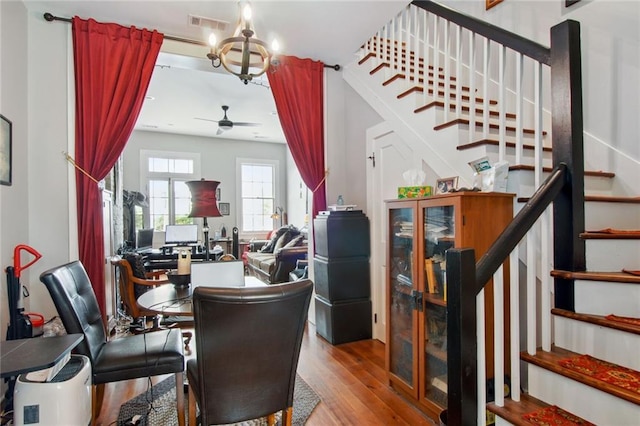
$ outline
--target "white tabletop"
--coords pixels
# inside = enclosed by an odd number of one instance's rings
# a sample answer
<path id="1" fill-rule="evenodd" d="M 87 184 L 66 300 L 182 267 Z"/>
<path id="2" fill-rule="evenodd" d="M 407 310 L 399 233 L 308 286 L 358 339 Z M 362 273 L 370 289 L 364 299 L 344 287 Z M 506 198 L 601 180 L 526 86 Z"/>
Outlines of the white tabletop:
<path id="1" fill-rule="evenodd" d="M 158 287 L 148 290 L 137 299 L 138 304 L 144 309 L 161 314 L 179 316 L 193 316 L 191 300 L 193 289 L 191 285 L 184 287 L 177 287 L 172 284 L 163 284 Z M 267 286 L 264 282 L 253 276 L 245 276 L 245 288 L 254 287 Z"/>

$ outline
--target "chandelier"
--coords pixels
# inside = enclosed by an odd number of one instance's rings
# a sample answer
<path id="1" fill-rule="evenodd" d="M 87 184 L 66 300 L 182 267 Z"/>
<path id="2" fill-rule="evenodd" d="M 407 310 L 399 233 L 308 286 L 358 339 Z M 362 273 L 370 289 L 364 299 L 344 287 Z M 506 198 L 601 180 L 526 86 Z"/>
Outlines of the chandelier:
<path id="1" fill-rule="evenodd" d="M 233 35 L 217 43 L 215 34 L 210 34 L 209 41 L 211 49 L 207 56 L 211 61 L 214 68 L 222 66 L 229 72 L 237 76 L 246 84 L 254 78 L 263 74 L 269 69 L 270 65 L 277 65 L 277 61 L 273 56 L 278 49 L 278 42 L 274 39 L 270 50 L 265 42 L 255 37 L 255 33 L 251 26 L 251 8 L 247 3 L 244 7 Z"/>

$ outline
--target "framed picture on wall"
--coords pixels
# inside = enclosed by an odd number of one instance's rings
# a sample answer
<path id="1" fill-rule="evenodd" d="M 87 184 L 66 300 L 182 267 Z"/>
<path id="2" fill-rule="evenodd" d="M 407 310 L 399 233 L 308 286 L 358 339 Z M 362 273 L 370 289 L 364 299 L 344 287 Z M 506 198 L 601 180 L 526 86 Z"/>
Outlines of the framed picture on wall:
<path id="1" fill-rule="evenodd" d="M 0 115 L 0 184 L 10 186 L 12 183 L 12 125 L 11 121 L 2 115 Z"/>
<path id="2" fill-rule="evenodd" d="M 219 210 L 222 215 L 230 215 L 230 203 L 219 203 Z"/>

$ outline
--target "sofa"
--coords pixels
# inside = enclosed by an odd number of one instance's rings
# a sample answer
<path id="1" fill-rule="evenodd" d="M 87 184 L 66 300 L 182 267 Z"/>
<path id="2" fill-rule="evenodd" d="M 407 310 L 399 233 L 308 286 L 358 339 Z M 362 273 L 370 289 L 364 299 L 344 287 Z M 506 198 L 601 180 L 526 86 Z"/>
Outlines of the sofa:
<path id="1" fill-rule="evenodd" d="M 268 240 L 255 240 L 250 242 L 248 249 L 243 255 L 246 261 L 247 267 L 250 273 L 264 282 L 268 284 L 275 284 L 289 281 L 289 274 L 296 268 L 299 260 L 306 260 L 308 251 L 307 240 L 306 234 L 293 226 L 284 226 L 275 231 Z"/>

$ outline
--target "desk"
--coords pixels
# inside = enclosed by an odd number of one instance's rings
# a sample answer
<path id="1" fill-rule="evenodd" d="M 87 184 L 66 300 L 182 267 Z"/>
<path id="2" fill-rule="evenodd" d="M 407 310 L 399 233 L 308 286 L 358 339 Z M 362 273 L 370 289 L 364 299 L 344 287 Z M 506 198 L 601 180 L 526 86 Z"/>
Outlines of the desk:
<path id="1" fill-rule="evenodd" d="M 53 366 L 59 361 L 79 343 L 84 339 L 84 334 L 72 334 L 63 336 L 47 337 L 40 337 L 5 341 L 0 344 L 0 378 L 11 377 L 27 372 L 45 369 Z"/>
<path id="2" fill-rule="evenodd" d="M 165 254 L 160 250 L 153 250 L 152 252 L 143 254 L 144 258 L 145 269 L 149 271 L 161 269 L 177 269 L 177 265 L 178 253 L 176 252 L 169 254 Z M 207 255 L 204 252 L 200 253 L 191 253 L 191 262 L 197 262 L 204 261 Z M 210 252 L 210 260 L 215 260 L 223 253 L 214 253 Z"/>
<path id="3" fill-rule="evenodd" d="M 165 315 L 178 316 L 193 316 L 191 300 L 193 290 L 191 285 L 184 287 L 177 287 L 171 284 L 165 284 L 149 290 L 140 296 L 137 301 L 140 306 L 150 311 Z M 258 287 L 267 285 L 256 277 L 250 276 L 245 276 L 245 287 Z"/>

